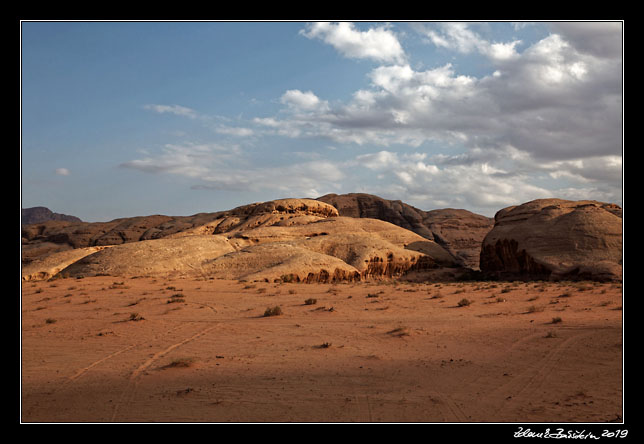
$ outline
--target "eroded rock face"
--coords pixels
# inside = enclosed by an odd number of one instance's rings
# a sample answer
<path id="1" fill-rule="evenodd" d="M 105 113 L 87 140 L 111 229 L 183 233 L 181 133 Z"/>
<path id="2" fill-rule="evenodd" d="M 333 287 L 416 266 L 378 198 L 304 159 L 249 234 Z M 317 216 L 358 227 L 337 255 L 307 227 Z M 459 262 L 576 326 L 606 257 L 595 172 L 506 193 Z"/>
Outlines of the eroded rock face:
<path id="1" fill-rule="evenodd" d="M 541 199 L 501 210 L 495 215 L 495 226 L 484 239 L 480 257 L 481 271 L 486 274 L 506 278 L 557 279 L 622 280 L 622 210 L 618 205 L 593 201 L 570 201 L 558 199 Z"/>
<path id="2" fill-rule="evenodd" d="M 444 209 L 428 211 L 423 211 L 402 202 L 384 199 L 374 195 L 358 193 L 353 193 L 344 195 L 328 194 L 317 199 L 329 203 L 338 209 L 339 215 L 358 218 L 372 218 L 386 221 L 412 231 L 427 239 L 434 241 L 451 253 L 460 265 L 477 270 L 479 267 L 480 252 L 483 239 L 492 228 L 494 223 L 493 219 L 461 209 Z"/>

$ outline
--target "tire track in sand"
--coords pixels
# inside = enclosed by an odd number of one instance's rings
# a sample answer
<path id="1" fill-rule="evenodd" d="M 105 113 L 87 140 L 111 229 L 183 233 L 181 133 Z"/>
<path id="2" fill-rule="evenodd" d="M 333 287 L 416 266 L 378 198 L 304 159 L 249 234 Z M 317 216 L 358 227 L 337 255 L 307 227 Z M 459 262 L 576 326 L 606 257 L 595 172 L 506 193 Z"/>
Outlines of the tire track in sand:
<path id="1" fill-rule="evenodd" d="M 126 387 L 121 394 L 119 401 L 115 404 L 111 420 L 114 423 L 115 421 L 120 409 L 131 404 L 135 396 L 140 375 L 155 362 L 172 351 L 206 334 L 218 326 L 217 323 L 216 325 L 212 325 L 190 336 L 159 351 L 140 365 L 131 373 Z"/>
<path id="2" fill-rule="evenodd" d="M 538 361 L 534 364 L 530 365 L 512 380 L 498 387 L 491 393 L 485 397 L 486 403 L 482 407 L 488 412 L 493 411 L 492 415 L 496 417 L 500 411 L 507 408 L 507 403 L 519 399 L 528 397 L 546 382 L 549 376 L 565 356 L 565 352 L 582 339 L 593 334 L 592 330 L 587 332 L 578 333 L 568 338 L 559 344 Z"/>

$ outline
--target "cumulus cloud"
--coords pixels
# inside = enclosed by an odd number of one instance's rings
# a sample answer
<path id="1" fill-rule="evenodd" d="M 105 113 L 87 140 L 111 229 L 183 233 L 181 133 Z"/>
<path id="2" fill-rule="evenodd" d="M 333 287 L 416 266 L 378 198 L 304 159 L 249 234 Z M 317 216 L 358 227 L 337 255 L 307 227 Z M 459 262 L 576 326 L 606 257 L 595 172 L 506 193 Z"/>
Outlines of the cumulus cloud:
<path id="1" fill-rule="evenodd" d="M 568 41 L 579 51 L 596 57 L 603 58 L 616 59 L 622 57 L 622 40 L 623 24 L 620 22 L 556 22 L 549 24 L 554 32 L 560 35 Z"/>
<path id="2" fill-rule="evenodd" d="M 521 43 L 520 39 L 509 42 L 491 42 L 485 39 L 471 29 L 467 23 L 446 22 L 431 25 L 423 24 L 417 24 L 416 28 L 427 37 L 430 42 L 436 46 L 457 51 L 465 54 L 473 52 L 478 52 L 487 56 L 495 60 L 507 60 L 518 56 L 515 47 Z"/>
<path id="3" fill-rule="evenodd" d="M 269 188 L 295 195 L 318 195 L 344 187 L 343 192 L 362 190 L 410 202 L 420 208 L 461 207 L 491 215 L 500 208 L 541 197 L 591 198 L 621 203 L 622 95 L 621 30 L 612 25 L 595 28 L 563 23 L 551 25 L 552 33 L 527 46 L 516 39 L 498 42 L 485 39 L 466 25 L 453 23 L 421 28 L 433 45 L 461 54 L 480 53 L 488 57 L 492 73 L 477 77 L 460 73 L 456 62 L 425 68 L 410 63 L 392 30 L 384 26 L 360 32 L 350 23 L 317 23 L 308 25 L 302 35 L 327 42 L 347 57 L 368 58 L 383 63 L 370 69 L 365 78 L 369 82 L 345 100 L 329 102 L 311 90 L 287 89 L 278 99 L 283 108 L 275 115 L 259 116 L 239 127 L 219 126 L 216 132 L 228 135 L 273 135 L 294 138 L 327 138 L 337 147 L 357 144 L 363 152 L 345 163 L 317 157 L 315 162 L 303 162 L 302 154 L 295 154 L 290 165 L 266 167 L 254 166 L 239 154 L 224 160 L 224 151 L 212 147 L 202 150 L 194 146 L 166 147 L 162 153 L 127 162 L 124 166 L 151 172 L 170 172 L 198 179 L 195 188 L 258 190 Z M 391 42 L 373 53 L 379 39 Z M 368 188 L 356 176 L 367 176 L 371 182 Z"/>
<path id="4" fill-rule="evenodd" d="M 310 39 L 317 38 L 331 45 L 343 55 L 349 58 L 364 58 L 386 63 L 402 63 L 405 59 L 405 53 L 396 35 L 385 26 L 381 26 L 363 31 L 358 30 L 353 23 L 347 22 L 332 23 L 328 22 L 316 22 L 309 25 L 300 33 Z"/>
<path id="5" fill-rule="evenodd" d="M 413 203 L 418 207 L 428 209 L 445 206 L 465 208 L 490 215 L 500 208 L 538 198 L 551 197 L 552 192 L 542 187 L 532 184 L 525 174 L 509 173 L 487 162 L 478 161 L 469 163 L 449 163 L 440 158 L 428 160 L 425 153 L 412 153 L 402 154 L 385 150 L 380 152 L 360 155 L 355 158 L 355 166 L 361 166 L 379 173 L 381 185 L 375 187 L 380 192 L 391 197 Z"/>
<path id="6" fill-rule="evenodd" d="M 482 147 L 493 149 L 509 145 L 542 161 L 569 159 L 590 156 L 617 155 L 621 149 L 621 66 L 612 59 L 600 58 L 579 50 L 561 35 L 552 34 L 528 47 L 521 54 L 515 51 L 516 42 L 496 44 L 482 41 L 465 27 L 450 23 L 446 31 L 451 38 L 447 42 L 459 50 L 485 50 L 496 55 L 496 69 L 493 74 L 477 78 L 458 73 L 452 63 L 419 71 L 407 63 L 377 66 L 369 72 L 370 87 L 357 90 L 348 101 L 331 105 L 310 91 L 289 90 L 281 97 L 289 112 L 280 118 L 264 117 L 254 121 L 277 134 L 292 137 L 327 137 L 336 142 L 379 145 L 406 144 L 416 147 L 427 141 L 437 141 L 448 145 L 461 144 L 471 149 Z"/>
<path id="7" fill-rule="evenodd" d="M 298 110 L 309 111 L 319 110 L 328 108 L 328 103 L 325 101 L 321 101 L 312 91 L 303 92 L 294 88 L 294 90 L 289 90 L 284 93 L 280 99 L 281 103 Z"/>

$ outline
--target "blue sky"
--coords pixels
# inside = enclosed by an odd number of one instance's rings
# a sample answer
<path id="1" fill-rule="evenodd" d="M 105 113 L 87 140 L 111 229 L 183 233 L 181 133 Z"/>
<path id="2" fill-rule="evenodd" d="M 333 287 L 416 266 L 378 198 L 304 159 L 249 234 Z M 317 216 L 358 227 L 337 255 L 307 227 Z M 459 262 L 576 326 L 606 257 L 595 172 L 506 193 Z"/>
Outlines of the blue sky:
<path id="1" fill-rule="evenodd" d="M 293 22 L 23 22 L 21 28 L 22 207 L 42 206 L 92 222 L 152 214 L 185 215 L 229 209 L 243 204 L 285 197 L 317 197 L 327 193 L 367 192 L 409 203 L 421 209 L 462 208 L 490 216 L 502 208 L 538 198 L 592 199 L 622 204 L 622 22 L 490 22 L 357 22 L 315 23 Z"/>

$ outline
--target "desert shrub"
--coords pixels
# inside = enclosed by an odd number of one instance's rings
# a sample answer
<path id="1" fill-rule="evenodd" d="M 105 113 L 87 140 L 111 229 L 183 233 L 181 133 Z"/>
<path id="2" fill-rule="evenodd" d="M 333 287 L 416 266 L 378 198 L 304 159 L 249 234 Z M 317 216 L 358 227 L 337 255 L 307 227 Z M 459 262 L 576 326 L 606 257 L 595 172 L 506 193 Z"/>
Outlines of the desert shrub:
<path id="1" fill-rule="evenodd" d="M 170 362 L 166 367 L 169 368 L 186 367 L 190 367 L 194 364 L 195 360 L 194 358 L 177 358 Z"/>
<path id="2" fill-rule="evenodd" d="M 552 322 L 550 323 L 554 324 L 562 322 L 562 318 L 560 317 L 554 317 L 553 319 L 552 317 Z"/>
<path id="3" fill-rule="evenodd" d="M 398 337 L 407 336 L 411 335 L 410 334 L 407 328 L 403 327 L 399 327 L 387 332 L 387 334 Z"/>
<path id="4" fill-rule="evenodd" d="M 468 306 L 471 304 L 471 301 L 466 298 L 462 298 L 458 303 L 458 305 L 459 307 Z"/>
<path id="5" fill-rule="evenodd" d="M 135 312 L 130 314 L 129 321 L 137 321 L 144 320 L 144 318 L 139 314 Z"/>
<path id="6" fill-rule="evenodd" d="M 266 309 L 263 316 L 265 317 L 278 316 L 283 314 L 282 310 L 280 306 L 273 306 L 275 307 L 270 307 Z"/>
<path id="7" fill-rule="evenodd" d="M 168 301 L 167 300 L 168 305 L 170 303 L 178 303 L 185 302 L 184 295 L 180 293 L 179 293 L 172 295 Z"/>
<path id="8" fill-rule="evenodd" d="M 317 303 L 317 299 L 313 298 L 309 298 L 305 300 L 305 304 L 308 305 L 313 305 Z"/>
<path id="9" fill-rule="evenodd" d="M 44 321 L 48 324 L 52 324 L 57 322 L 57 320 L 52 318 L 48 318 Z"/>

